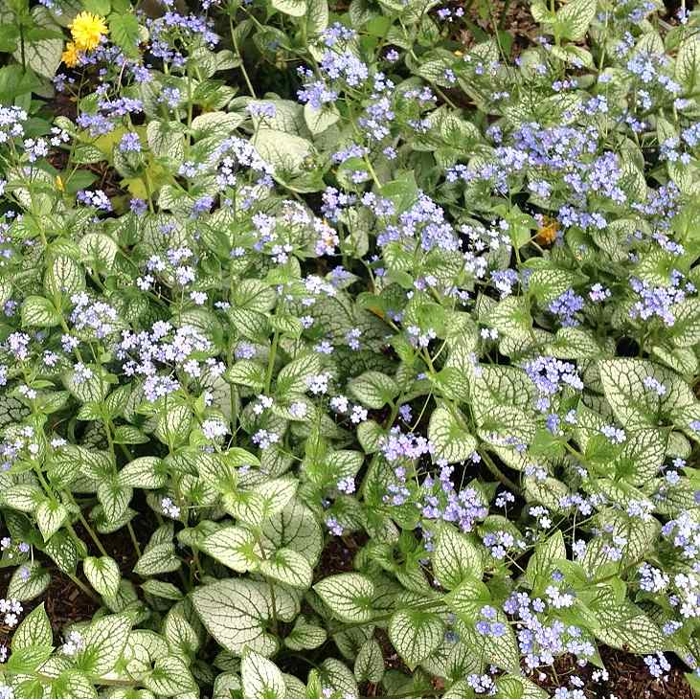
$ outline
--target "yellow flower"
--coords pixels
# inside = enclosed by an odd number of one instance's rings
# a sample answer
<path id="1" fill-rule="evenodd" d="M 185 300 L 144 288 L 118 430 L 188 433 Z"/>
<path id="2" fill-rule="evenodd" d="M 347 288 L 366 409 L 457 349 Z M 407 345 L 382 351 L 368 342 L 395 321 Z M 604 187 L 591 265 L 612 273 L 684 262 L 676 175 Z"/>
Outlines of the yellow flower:
<path id="1" fill-rule="evenodd" d="M 557 237 L 559 226 L 558 221 L 549 217 L 545 217 L 544 224 L 541 228 L 539 228 L 535 237 L 535 241 L 541 245 L 544 246 L 552 245 L 555 241 Z"/>
<path id="2" fill-rule="evenodd" d="M 62 179 L 60 175 L 56 175 L 55 179 L 55 183 L 58 190 L 62 192 L 66 191 L 65 190 L 65 186 Z"/>
<path id="3" fill-rule="evenodd" d="M 108 28 L 104 18 L 89 12 L 81 12 L 74 18 L 73 22 L 69 25 L 74 42 L 79 50 L 93 50 L 100 44 L 101 38 L 108 33 Z"/>
<path id="4" fill-rule="evenodd" d="M 76 66 L 80 57 L 80 52 L 76 46 L 74 42 L 68 42 L 66 45 L 61 57 L 62 62 L 68 67 L 72 68 Z"/>

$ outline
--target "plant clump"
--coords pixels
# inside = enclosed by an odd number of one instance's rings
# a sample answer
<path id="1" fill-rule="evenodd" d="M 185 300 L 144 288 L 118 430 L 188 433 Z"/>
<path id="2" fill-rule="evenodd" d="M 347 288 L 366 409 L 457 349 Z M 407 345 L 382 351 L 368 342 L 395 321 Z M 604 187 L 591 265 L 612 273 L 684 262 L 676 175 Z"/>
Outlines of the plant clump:
<path id="1" fill-rule="evenodd" d="M 2 7 L 0 87 L 0 563 L 0 698 L 180 697 L 315 698 L 374 697 L 593 697 L 614 685 L 615 668 L 633 668 L 658 694 L 700 692 L 700 402 L 697 394 L 700 339 L 700 12 L 668 13 L 658 0 L 536 0 L 514 3 L 533 20 L 525 46 L 505 30 L 510 6 L 418 0 L 217 0 L 135 3 L 125 0 L 7 0 Z"/>

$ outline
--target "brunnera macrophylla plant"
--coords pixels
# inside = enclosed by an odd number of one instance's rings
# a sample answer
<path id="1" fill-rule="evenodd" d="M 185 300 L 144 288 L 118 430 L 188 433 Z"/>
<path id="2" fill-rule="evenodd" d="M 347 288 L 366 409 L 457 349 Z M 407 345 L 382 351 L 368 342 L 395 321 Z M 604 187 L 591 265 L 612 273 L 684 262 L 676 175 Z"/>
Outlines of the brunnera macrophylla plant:
<path id="1" fill-rule="evenodd" d="M 0 354 L 0 546 L 9 584 L 0 605 L 0 697 L 435 697 L 548 697 L 541 681 L 558 661 L 577 667 L 556 697 L 581 697 L 607 673 L 599 651 L 604 645 L 641 655 L 654 678 L 682 663 L 695 690 L 700 689 L 700 478 L 697 467 L 700 406 L 695 394 L 700 336 L 700 161 L 700 18 L 683 11 L 672 24 L 659 19 L 660 3 L 637 0 L 532 1 L 540 40 L 515 55 L 504 32 L 467 47 L 457 41 L 464 11 L 432 1 L 224 0 L 132 6 L 124 0 L 5 1 L 3 6 L 1 93 Z M 95 617 L 56 629 L 41 600 L 58 575 L 95 601 Z M 126 543 L 128 566 L 114 557 L 115 543 Z M 402 663 L 387 664 L 393 646 Z"/>

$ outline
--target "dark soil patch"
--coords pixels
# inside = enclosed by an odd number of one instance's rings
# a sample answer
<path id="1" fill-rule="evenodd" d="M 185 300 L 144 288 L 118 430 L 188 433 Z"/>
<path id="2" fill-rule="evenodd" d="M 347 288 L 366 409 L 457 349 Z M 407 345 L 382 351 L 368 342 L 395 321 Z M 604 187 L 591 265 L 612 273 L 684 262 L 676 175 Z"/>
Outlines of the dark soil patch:
<path id="1" fill-rule="evenodd" d="M 342 537 L 332 537 L 327 543 L 321 555 L 321 559 L 316 572 L 316 581 L 328 576 L 334 574 L 354 571 L 353 561 L 356 553 L 367 541 L 366 535 L 358 533 L 351 533 Z"/>
<path id="2" fill-rule="evenodd" d="M 600 646 L 600 654 L 608 674 L 608 680 L 592 681 L 592 674 L 599 669 L 589 664 L 583 668 L 577 666 L 573 657 L 565 656 L 558 659 L 553 667 L 548 670 L 541 669 L 545 674 L 543 681 L 539 677 L 540 670 L 531 676 L 532 680 L 553 695 L 557 688 L 570 686 L 572 677 L 577 677 L 585 683 L 583 689 L 587 697 L 594 698 L 612 697 L 625 698 L 694 698 L 690 687 L 684 676 L 682 664 L 669 653 L 667 657 L 673 666 L 670 672 L 660 679 L 653 678 L 647 669 L 642 656 L 634 655 L 608 647 Z"/>
<path id="3" fill-rule="evenodd" d="M 58 570 L 51 570 L 51 582 L 47 590 L 39 600 L 43 600 L 47 614 L 55 632 L 62 630 L 66 625 L 78 622 L 90 620 L 99 607 L 97 603 L 80 590 L 70 579 Z M 29 601 L 28 605 L 34 607 L 34 601 Z"/>
<path id="4" fill-rule="evenodd" d="M 64 92 L 57 92 L 50 102 L 47 106 L 48 112 L 53 118 L 61 116 L 67 117 L 73 121 L 77 118 L 78 108 L 78 102 L 76 98 Z"/>
<path id="5" fill-rule="evenodd" d="M 684 676 L 684 672 L 678 664 L 663 679 L 653 679 L 648 672 L 642 657 L 633 655 L 613 649 L 605 648 L 600 651 L 610 675 L 610 679 L 605 685 L 605 691 L 608 695 L 613 694 L 618 697 L 641 698 L 690 698 L 694 697 L 690 687 Z"/>
<path id="6" fill-rule="evenodd" d="M 458 34 L 457 40 L 467 48 L 482 41 L 488 36 L 494 36 L 494 27 L 511 35 L 513 39 L 511 53 L 516 57 L 526 48 L 533 45 L 540 31 L 531 14 L 529 7 L 529 3 L 522 0 L 515 0 L 508 2 L 501 0 L 493 0 L 488 2 L 472 2 L 464 21 L 467 26 L 462 26 Z"/>

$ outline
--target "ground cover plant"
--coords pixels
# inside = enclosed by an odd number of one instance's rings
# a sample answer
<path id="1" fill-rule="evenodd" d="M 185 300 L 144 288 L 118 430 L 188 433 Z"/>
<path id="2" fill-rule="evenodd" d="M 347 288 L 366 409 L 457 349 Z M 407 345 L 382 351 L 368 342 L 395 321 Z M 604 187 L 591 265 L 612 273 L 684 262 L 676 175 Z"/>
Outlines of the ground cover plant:
<path id="1" fill-rule="evenodd" d="M 0 9 L 0 570 L 0 697 L 601 697 L 617 659 L 637 670 L 644 691 L 681 697 L 700 690 L 700 403 L 697 398 L 700 270 L 700 14 L 648 0 L 534 0 L 530 4 L 417 0 L 176 0 L 1 0 Z M 527 18 L 524 32 L 512 31 L 513 10 Z"/>

